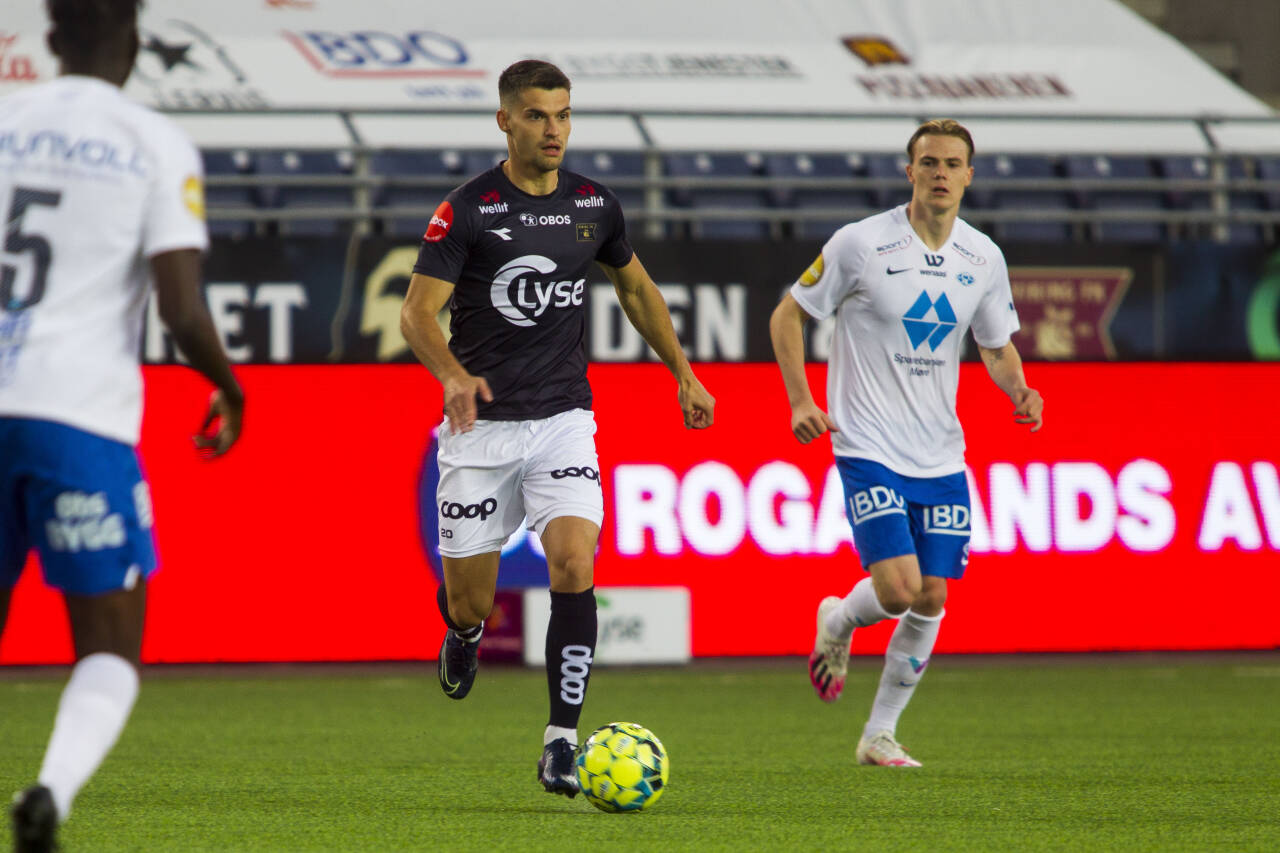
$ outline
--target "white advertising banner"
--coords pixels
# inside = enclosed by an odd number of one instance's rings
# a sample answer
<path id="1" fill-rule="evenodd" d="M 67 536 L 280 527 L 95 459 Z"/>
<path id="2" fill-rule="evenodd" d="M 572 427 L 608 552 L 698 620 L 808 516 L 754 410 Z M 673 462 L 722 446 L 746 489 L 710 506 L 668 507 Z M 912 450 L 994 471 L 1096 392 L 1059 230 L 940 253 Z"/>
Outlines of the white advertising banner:
<path id="1" fill-rule="evenodd" d="M 534 56 L 558 63 L 573 79 L 575 107 L 595 110 L 770 113 L 1021 114 L 1152 116 L 1269 115 L 1268 107 L 1215 72 L 1187 49 L 1114 0 L 819 0 L 772 2 L 761 0 L 602 0 L 544 15 L 515 0 L 430 5 L 393 0 L 152 0 L 142 12 L 142 50 L 126 91 L 162 109 L 245 110 L 292 108 L 395 109 L 493 108 L 497 76 L 510 62 Z M 43 3 L 13 0 L 0 20 L 0 93 L 52 76 L 57 66 L 45 48 Z"/>
<path id="2" fill-rule="evenodd" d="M 690 591 L 684 587 L 596 587 L 598 628 L 594 659 L 599 664 L 682 664 L 691 660 L 691 622 Z M 550 598 L 545 588 L 525 590 L 523 596 L 523 654 L 525 664 L 541 666 L 545 661 L 545 639 L 550 616 Z"/>

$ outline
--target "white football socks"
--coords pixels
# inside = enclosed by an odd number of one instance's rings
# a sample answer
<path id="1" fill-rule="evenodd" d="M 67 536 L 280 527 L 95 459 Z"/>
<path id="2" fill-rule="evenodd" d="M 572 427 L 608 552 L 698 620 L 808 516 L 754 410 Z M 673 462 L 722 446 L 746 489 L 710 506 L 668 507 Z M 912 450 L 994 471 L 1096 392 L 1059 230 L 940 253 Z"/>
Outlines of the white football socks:
<path id="1" fill-rule="evenodd" d="M 901 616 L 887 647 L 885 664 L 869 720 L 864 729 L 864 738 L 881 731 L 895 733 L 898 720 L 909 701 L 928 664 L 945 611 L 934 617 L 926 617 L 909 610 Z"/>
<path id="2" fill-rule="evenodd" d="M 564 738 L 572 745 L 576 747 L 578 744 L 577 730 L 571 728 L 548 725 L 545 730 L 544 735 L 544 747 L 559 738 Z"/>
<path id="3" fill-rule="evenodd" d="M 135 667 L 117 654 L 96 653 L 87 656 L 76 664 L 61 697 L 52 732 L 38 779 L 39 783 L 50 789 L 61 821 L 67 819 L 75 796 L 97 769 L 118 738 L 130 714 L 138 693 L 139 679 Z"/>
<path id="4" fill-rule="evenodd" d="M 897 618 L 882 607 L 875 593 L 871 577 L 866 577 L 857 583 L 841 603 L 828 614 L 826 620 L 826 630 L 835 637 L 849 636 L 856 627 L 865 627 L 886 619 Z"/>

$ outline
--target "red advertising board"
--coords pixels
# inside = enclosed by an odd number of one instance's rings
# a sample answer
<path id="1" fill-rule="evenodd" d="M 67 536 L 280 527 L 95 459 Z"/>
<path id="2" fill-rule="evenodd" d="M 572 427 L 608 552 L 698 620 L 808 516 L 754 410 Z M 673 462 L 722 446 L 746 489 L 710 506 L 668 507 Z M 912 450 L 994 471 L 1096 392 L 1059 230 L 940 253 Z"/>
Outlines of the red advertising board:
<path id="1" fill-rule="evenodd" d="M 965 579 L 953 583 L 938 652 L 1263 648 L 1280 647 L 1280 623 L 1248 605 L 1280 599 L 1280 414 L 1280 365 L 1029 365 L 1029 379 L 1047 398 L 1045 429 L 1034 435 L 1013 423 L 1010 405 L 975 364 L 963 366 L 959 406 L 966 431 L 974 495 L 972 557 Z M 162 567 L 151 583 L 144 659 L 152 662 L 427 659 L 435 657 L 442 629 L 434 606 L 435 575 L 422 543 L 419 488 L 440 406 L 439 388 L 421 367 L 241 367 L 249 401 L 244 440 L 226 459 L 198 459 L 188 438 L 201 416 L 207 387 L 180 367 L 149 367 L 142 451 L 152 486 Z M 601 365 L 592 370 L 606 511 L 596 574 L 600 586 L 677 585 L 690 588 L 695 656 L 806 654 L 811 646 L 814 608 L 822 595 L 844 593 L 860 576 L 826 439 L 802 447 L 791 437 L 782 385 L 772 364 L 700 365 L 699 374 L 718 401 L 715 427 L 701 433 L 683 429 L 670 376 L 654 365 Z M 61 604 L 41 583 L 33 561 L 16 590 L 0 663 L 61 662 L 71 657 Z M 858 632 L 854 651 L 880 652 L 888 626 Z M 813 365 L 810 379 L 821 389 L 826 367 Z"/>

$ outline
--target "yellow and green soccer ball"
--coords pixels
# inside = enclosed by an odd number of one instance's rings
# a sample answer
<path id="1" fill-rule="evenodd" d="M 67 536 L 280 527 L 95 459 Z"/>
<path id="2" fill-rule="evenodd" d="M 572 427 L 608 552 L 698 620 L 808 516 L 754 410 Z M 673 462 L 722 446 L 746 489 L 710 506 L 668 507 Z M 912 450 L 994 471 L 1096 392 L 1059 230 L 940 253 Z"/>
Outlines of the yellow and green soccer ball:
<path id="1" fill-rule="evenodd" d="M 669 764 L 665 748 L 655 734 L 640 725 L 628 722 L 614 722 L 597 729 L 580 747 L 576 760 L 576 770 L 583 794 L 590 803 L 605 812 L 634 812 L 650 807 L 661 797 L 669 777 Z"/>

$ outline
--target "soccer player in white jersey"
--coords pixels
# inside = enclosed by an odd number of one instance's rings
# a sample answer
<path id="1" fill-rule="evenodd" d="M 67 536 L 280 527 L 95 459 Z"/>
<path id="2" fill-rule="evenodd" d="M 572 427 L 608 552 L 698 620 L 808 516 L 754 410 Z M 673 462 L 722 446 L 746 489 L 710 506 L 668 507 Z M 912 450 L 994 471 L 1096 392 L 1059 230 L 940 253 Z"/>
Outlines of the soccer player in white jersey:
<path id="1" fill-rule="evenodd" d="M 0 212 L 7 223 L 0 248 L 0 578 L 0 631 L 8 611 L 11 593 L 31 548 L 38 552 L 45 580 L 65 595 L 76 661 L 58 709 L 37 783 L 17 795 L 12 810 L 16 850 L 52 850 L 58 824 L 67 818 L 75 796 L 101 763 L 126 723 L 136 697 L 147 578 L 156 566 L 149 494 L 136 454 L 143 403 L 138 351 L 151 278 L 160 315 L 188 362 L 216 385 L 197 446 L 216 456 L 227 451 L 239 435 L 244 400 L 202 299 L 199 283 L 201 253 L 206 247 L 200 160 L 192 143 L 169 120 L 125 98 L 120 90 L 136 58 L 138 0 L 46 0 L 52 26 L 47 43 L 60 62 L 59 77 L 0 99 Z"/>
<path id="2" fill-rule="evenodd" d="M 990 239 L 957 217 L 961 200 L 972 179 L 973 142 L 968 130 L 951 119 L 938 119 L 921 124 L 909 141 L 906 174 L 913 186 L 913 199 L 905 205 L 842 227 L 829 239 L 816 261 L 789 290 L 771 317 L 771 339 L 790 402 L 792 432 L 804 444 L 830 431 L 857 551 L 868 574 L 845 597 L 825 597 L 817 609 L 817 638 L 809 663 L 811 681 L 821 700 L 835 702 L 844 687 L 852 630 L 887 619 L 897 619 L 876 697 L 855 753 L 860 764 L 905 767 L 921 766 L 896 740 L 896 724 L 928 664 L 944 611 L 949 579 L 959 579 L 967 566 L 970 516 L 962 430 L 955 411 L 962 337 L 970 327 L 989 376 L 1012 400 L 1014 420 L 1037 432 L 1043 423 L 1041 394 L 1028 386 L 1011 335 L 1019 328 L 1003 253 Z M 821 318 L 837 316 L 828 375 L 828 413 L 816 406 L 804 370 L 803 325 L 810 318 Z"/>

